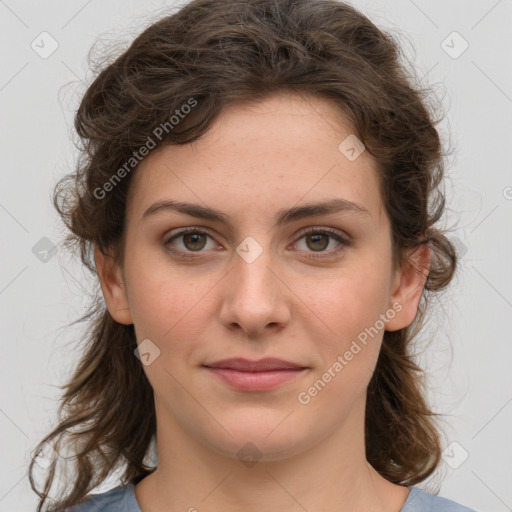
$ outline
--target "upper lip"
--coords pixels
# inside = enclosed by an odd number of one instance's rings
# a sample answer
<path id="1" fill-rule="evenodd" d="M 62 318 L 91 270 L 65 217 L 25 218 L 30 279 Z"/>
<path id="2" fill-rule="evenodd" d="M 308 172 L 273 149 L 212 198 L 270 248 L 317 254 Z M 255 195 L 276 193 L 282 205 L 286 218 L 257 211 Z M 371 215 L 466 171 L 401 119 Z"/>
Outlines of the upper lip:
<path id="1" fill-rule="evenodd" d="M 265 358 L 257 361 L 253 361 L 242 358 L 231 358 L 217 361 L 209 364 L 205 364 L 204 366 L 212 368 L 218 368 L 231 369 L 240 371 L 253 372 L 286 369 L 304 369 L 304 366 L 285 360 L 274 358 Z"/>

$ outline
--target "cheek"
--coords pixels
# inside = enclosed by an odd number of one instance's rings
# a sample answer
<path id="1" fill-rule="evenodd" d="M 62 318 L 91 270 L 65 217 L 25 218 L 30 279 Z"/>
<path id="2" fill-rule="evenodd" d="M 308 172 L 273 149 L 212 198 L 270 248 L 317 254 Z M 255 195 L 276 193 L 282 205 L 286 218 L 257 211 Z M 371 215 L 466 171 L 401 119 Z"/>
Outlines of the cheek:
<path id="1" fill-rule="evenodd" d="M 164 263 L 156 263 L 152 265 L 136 259 L 126 263 L 127 277 L 130 284 L 128 298 L 138 342 L 148 338 L 158 346 L 162 353 L 171 352 L 175 354 L 185 349 L 192 349 L 190 340 L 203 334 L 206 319 L 203 318 L 209 301 L 208 292 L 214 284 L 211 279 L 192 280 Z"/>
<path id="2" fill-rule="evenodd" d="M 352 383 L 359 382 L 359 388 L 368 382 L 373 372 L 378 356 L 385 325 L 381 316 L 386 313 L 389 305 L 390 276 L 387 262 L 370 257 L 360 259 L 358 265 L 348 266 L 336 278 L 321 282 L 311 283 L 304 292 L 307 296 L 306 304 L 311 305 L 309 315 L 311 322 L 307 322 L 310 338 L 315 341 L 316 348 L 321 359 L 320 374 L 329 369 L 338 377 L 331 379 L 340 385 L 345 380 Z M 326 375 L 324 380 L 329 380 L 330 376 Z M 335 383 L 332 388 L 338 388 Z"/>
<path id="3" fill-rule="evenodd" d="M 303 394 L 298 397 L 300 403 L 311 401 L 322 410 L 324 415 L 332 420 L 344 416 L 366 392 L 367 387 L 374 372 L 381 346 L 384 328 L 380 315 L 386 311 L 382 295 L 374 285 L 365 285 L 355 280 L 345 281 L 335 297 L 327 297 L 323 304 L 319 303 L 319 316 L 329 328 L 327 337 L 309 330 L 309 336 L 315 343 L 315 348 L 319 357 L 319 363 L 305 387 L 300 390 Z M 317 320 L 314 325 L 323 326 Z M 317 328 L 327 332 L 322 326 Z"/>
<path id="4" fill-rule="evenodd" d="M 331 335 L 340 337 L 345 340 L 357 335 L 363 329 L 371 326 L 388 307 L 390 295 L 390 276 L 387 266 L 374 260 L 366 265 L 348 267 L 340 272 L 335 278 L 324 281 L 310 282 L 303 294 L 307 297 L 306 303 L 314 306 L 311 308 L 329 329 Z"/>

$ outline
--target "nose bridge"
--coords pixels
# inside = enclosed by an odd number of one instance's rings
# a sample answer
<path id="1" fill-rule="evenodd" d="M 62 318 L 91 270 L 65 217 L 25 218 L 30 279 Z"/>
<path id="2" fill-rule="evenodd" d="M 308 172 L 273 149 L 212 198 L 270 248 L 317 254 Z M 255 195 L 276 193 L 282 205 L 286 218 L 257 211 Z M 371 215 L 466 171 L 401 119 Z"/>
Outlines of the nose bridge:
<path id="1" fill-rule="evenodd" d="M 288 320 L 289 314 L 282 288 L 282 284 L 275 274 L 277 270 L 269 242 L 260 243 L 264 237 L 259 237 L 260 241 L 249 235 L 237 246 L 232 268 L 230 273 L 221 313 L 223 323 L 231 325 L 235 323 L 247 332 L 257 333 L 263 329 L 269 324 L 279 324 Z"/>
<path id="2" fill-rule="evenodd" d="M 236 248 L 237 257 L 234 263 L 234 289 L 238 295 L 243 294 L 243 299 L 257 298 L 260 300 L 268 300 L 273 296 L 275 291 L 271 281 L 275 280 L 275 276 L 270 269 L 275 266 L 273 259 L 272 252 L 269 243 L 263 242 L 263 236 L 258 237 L 260 241 L 252 236 L 247 236 Z"/>

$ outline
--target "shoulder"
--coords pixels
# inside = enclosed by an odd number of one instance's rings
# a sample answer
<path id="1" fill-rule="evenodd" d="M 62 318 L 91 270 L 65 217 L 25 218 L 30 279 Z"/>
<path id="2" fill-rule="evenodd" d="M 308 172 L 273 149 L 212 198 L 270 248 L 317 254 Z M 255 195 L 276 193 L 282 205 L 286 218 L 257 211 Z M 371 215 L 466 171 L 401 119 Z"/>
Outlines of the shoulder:
<path id="1" fill-rule="evenodd" d="M 116 487 L 104 493 L 93 495 L 84 502 L 69 509 L 68 512 L 141 512 L 141 511 L 136 501 L 133 484 Z"/>
<path id="2" fill-rule="evenodd" d="M 405 503 L 400 512 L 427 512 L 433 510 L 437 512 L 476 512 L 474 510 L 446 498 L 433 495 L 417 487 L 410 487 L 410 493 Z"/>

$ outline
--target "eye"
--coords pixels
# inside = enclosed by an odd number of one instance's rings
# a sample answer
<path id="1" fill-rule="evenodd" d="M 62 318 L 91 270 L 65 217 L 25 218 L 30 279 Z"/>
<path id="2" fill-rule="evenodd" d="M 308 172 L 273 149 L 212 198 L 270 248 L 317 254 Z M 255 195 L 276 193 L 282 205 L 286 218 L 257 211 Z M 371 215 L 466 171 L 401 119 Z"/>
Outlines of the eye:
<path id="1" fill-rule="evenodd" d="M 326 228 L 310 228 L 304 232 L 299 240 L 305 240 L 306 251 L 310 251 L 314 254 L 306 257 L 314 259 L 331 256 L 340 252 L 346 246 L 350 245 L 349 241 L 336 231 Z M 325 251 L 334 239 L 338 243 L 333 249 Z M 319 255 L 313 253 L 327 253 L 325 254 Z"/>
<path id="2" fill-rule="evenodd" d="M 306 257 L 311 259 L 328 257 L 337 254 L 351 243 L 337 231 L 327 228 L 308 228 L 302 235 L 294 245 L 300 245 L 298 241 L 305 240 L 305 248 L 298 249 L 313 253 Z M 209 233 L 198 228 L 190 227 L 179 231 L 165 241 L 164 245 L 174 252 L 185 258 L 192 258 L 199 257 L 204 249 L 212 249 L 217 246 Z M 338 244 L 329 250 L 326 250 L 331 244 L 333 240 Z M 208 247 L 208 239 L 212 241 L 212 246 Z M 180 243 L 175 243 L 175 241 L 180 241 Z"/>
<path id="3" fill-rule="evenodd" d="M 169 249 L 174 252 L 179 252 L 185 257 L 196 257 L 193 255 L 185 254 L 187 253 L 202 252 L 203 248 L 207 248 L 207 239 L 209 238 L 213 240 L 207 232 L 196 228 L 192 227 L 190 228 L 186 228 L 178 232 L 164 242 L 164 246 L 170 246 Z M 176 246 L 171 243 L 178 239 L 182 239 L 181 244 L 176 244 L 181 246 L 176 249 Z"/>

